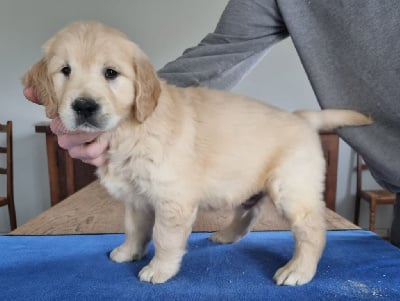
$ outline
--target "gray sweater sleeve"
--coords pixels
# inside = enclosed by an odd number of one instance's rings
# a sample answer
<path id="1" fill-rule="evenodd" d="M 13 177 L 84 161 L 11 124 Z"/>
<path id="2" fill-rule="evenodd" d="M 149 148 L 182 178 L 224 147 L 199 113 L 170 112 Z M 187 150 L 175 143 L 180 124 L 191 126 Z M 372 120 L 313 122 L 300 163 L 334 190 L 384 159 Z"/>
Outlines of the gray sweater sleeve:
<path id="1" fill-rule="evenodd" d="M 277 7 L 275 1 L 258 0 L 254 1 L 242 0 L 231 0 L 226 7 L 214 32 L 209 34 L 195 47 L 185 50 L 182 56 L 169 63 L 158 72 L 159 76 L 174 85 L 183 87 L 192 86 L 205 86 L 218 89 L 229 89 L 236 85 L 266 53 L 272 45 L 285 38 L 288 34 Z"/>

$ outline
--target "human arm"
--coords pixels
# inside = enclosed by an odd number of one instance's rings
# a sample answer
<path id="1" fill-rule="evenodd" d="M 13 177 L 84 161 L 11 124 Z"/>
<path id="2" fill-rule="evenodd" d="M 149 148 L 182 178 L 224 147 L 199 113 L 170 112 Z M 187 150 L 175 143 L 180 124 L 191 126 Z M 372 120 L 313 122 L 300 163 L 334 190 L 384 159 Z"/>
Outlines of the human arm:
<path id="1" fill-rule="evenodd" d="M 275 1 L 257 0 L 231 0 L 226 7 L 214 32 L 209 34 L 196 46 L 188 49 L 178 58 L 159 70 L 158 75 L 170 83 L 181 87 L 194 86 L 204 86 L 219 89 L 230 89 L 238 83 L 266 53 L 271 46 L 288 36 L 288 34 Z"/>

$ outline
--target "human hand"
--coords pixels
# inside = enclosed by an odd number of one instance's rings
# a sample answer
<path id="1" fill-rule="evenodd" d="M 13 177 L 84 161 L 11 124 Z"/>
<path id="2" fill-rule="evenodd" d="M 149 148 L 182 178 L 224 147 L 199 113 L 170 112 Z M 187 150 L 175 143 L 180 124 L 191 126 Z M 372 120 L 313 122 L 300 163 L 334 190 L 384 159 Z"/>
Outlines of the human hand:
<path id="1" fill-rule="evenodd" d="M 102 132 L 91 132 L 91 133 L 80 131 L 67 131 L 58 115 L 55 118 L 51 120 L 50 126 L 51 130 L 58 137 L 58 143 L 61 148 L 66 149 L 71 157 L 80 160 L 84 162 L 98 167 L 103 165 L 107 160 L 107 151 L 109 144 L 108 135 L 102 135 Z M 32 87 L 26 87 L 23 92 L 25 97 L 32 102 L 38 104 L 42 104 L 41 100 L 38 98 L 34 88 Z"/>

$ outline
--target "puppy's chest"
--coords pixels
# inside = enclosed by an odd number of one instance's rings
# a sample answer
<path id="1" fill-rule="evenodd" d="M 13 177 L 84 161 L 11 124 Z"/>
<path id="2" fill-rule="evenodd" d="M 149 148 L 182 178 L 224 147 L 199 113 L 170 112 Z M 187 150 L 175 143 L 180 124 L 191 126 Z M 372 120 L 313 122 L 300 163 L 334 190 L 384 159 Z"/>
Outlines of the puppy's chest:
<path id="1" fill-rule="evenodd" d="M 134 143 L 134 147 L 127 147 L 124 143 L 112 145 L 109 154 L 109 160 L 105 167 L 100 169 L 98 173 L 102 183 L 114 197 L 125 199 L 134 193 L 144 194 L 152 198 L 157 198 L 171 183 L 175 177 L 173 170 L 163 158 L 162 148 L 153 143 L 139 143 Z"/>

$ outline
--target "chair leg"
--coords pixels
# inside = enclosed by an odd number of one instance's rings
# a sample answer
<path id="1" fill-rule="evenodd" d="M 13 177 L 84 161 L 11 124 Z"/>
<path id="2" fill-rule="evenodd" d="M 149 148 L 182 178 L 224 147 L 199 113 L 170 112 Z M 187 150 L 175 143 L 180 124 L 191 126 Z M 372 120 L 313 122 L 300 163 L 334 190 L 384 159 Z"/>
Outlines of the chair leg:
<path id="1" fill-rule="evenodd" d="M 370 219 L 369 230 L 374 231 L 375 231 L 375 227 L 376 211 L 376 205 L 375 201 L 371 201 L 370 204 Z"/>
<path id="2" fill-rule="evenodd" d="M 354 219 L 354 223 L 357 225 L 359 225 L 359 221 L 360 207 L 360 198 L 356 198 L 355 205 Z"/>
<path id="3" fill-rule="evenodd" d="M 10 220 L 10 225 L 11 231 L 17 228 L 16 214 L 15 210 L 15 206 L 13 201 L 10 201 L 8 205 L 9 216 Z"/>

